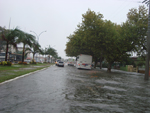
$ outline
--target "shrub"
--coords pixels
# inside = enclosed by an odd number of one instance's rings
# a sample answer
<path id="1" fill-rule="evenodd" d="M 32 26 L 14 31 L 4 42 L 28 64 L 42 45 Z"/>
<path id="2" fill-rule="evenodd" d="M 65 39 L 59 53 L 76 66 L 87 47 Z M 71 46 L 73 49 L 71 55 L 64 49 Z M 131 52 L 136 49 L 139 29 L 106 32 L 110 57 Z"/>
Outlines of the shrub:
<path id="1" fill-rule="evenodd" d="M 38 64 L 33 60 L 29 63 L 32 64 Z"/>
<path id="2" fill-rule="evenodd" d="M 7 65 L 11 66 L 12 64 L 12 62 L 8 61 L 7 60 Z"/>
<path id="3" fill-rule="evenodd" d="M 19 60 L 18 64 L 22 64 L 21 60 L 20 62 Z"/>
<path id="4" fill-rule="evenodd" d="M 2 61 L 1 63 L 0 61 L 0 65 L 7 66 L 11 66 L 13 64 L 9 61 Z"/>
<path id="5" fill-rule="evenodd" d="M 22 62 L 22 64 L 27 65 L 27 62 Z"/>
<path id="6" fill-rule="evenodd" d="M 28 65 L 27 64 L 27 62 L 20 62 L 22 61 L 18 62 L 18 64 Z"/>
<path id="7" fill-rule="evenodd" d="M 108 67 L 108 63 L 104 62 L 103 61 L 102 66 L 103 68 L 107 68 Z"/>

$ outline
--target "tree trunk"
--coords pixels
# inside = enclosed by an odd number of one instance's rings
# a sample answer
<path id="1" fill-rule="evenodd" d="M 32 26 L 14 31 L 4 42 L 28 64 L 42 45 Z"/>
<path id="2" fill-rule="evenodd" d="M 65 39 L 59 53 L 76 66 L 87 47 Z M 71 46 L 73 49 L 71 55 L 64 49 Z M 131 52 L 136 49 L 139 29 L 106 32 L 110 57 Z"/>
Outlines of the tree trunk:
<path id="1" fill-rule="evenodd" d="M 35 54 L 33 52 L 33 63 L 34 61 Z"/>
<path id="2" fill-rule="evenodd" d="M 46 61 L 46 53 L 45 55 L 45 63 Z"/>
<path id="3" fill-rule="evenodd" d="M 111 72 L 111 67 L 112 63 L 108 63 L 108 65 L 107 72 Z"/>
<path id="4" fill-rule="evenodd" d="M 25 44 L 23 44 L 23 49 L 22 58 L 22 62 L 24 62 L 24 58 L 25 50 Z"/>
<path id="5" fill-rule="evenodd" d="M 100 69 L 102 69 L 102 61 L 100 61 Z"/>
<path id="6" fill-rule="evenodd" d="M 102 62 L 104 59 L 104 57 L 101 57 L 100 60 L 100 69 L 102 69 Z"/>
<path id="7" fill-rule="evenodd" d="M 8 51 L 8 42 L 7 40 L 6 48 L 5 59 L 5 61 L 7 61 L 7 57 Z"/>
<path id="8" fill-rule="evenodd" d="M 95 69 L 97 65 L 97 58 L 95 58 L 95 62 L 94 67 Z"/>

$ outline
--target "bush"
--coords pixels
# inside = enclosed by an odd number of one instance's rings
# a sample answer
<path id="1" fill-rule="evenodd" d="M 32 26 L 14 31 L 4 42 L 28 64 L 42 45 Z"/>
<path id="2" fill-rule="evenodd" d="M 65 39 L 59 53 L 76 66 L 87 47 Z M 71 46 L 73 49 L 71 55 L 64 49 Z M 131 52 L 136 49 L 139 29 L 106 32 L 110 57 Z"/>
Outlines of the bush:
<path id="1" fill-rule="evenodd" d="M 20 62 L 22 61 L 18 62 L 18 64 L 28 65 L 27 64 L 27 62 Z"/>
<path id="2" fill-rule="evenodd" d="M 0 61 L 0 65 L 7 66 L 11 66 L 13 64 L 9 61 L 2 61 L 1 63 Z"/>
<path id="3" fill-rule="evenodd" d="M 22 64 L 21 60 L 20 62 L 19 60 L 18 64 Z"/>
<path id="4" fill-rule="evenodd" d="M 29 63 L 32 64 L 38 64 L 33 60 Z"/>
<path id="5" fill-rule="evenodd" d="M 103 61 L 102 66 L 103 68 L 107 68 L 108 67 L 108 63 L 104 62 Z"/>

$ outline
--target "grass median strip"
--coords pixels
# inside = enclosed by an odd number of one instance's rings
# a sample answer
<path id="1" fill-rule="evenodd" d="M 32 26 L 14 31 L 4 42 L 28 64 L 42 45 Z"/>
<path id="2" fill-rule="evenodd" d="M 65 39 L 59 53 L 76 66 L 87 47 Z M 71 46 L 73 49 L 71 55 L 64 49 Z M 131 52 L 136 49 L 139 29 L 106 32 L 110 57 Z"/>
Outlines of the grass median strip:
<path id="1" fill-rule="evenodd" d="M 0 66 L 0 83 L 5 82 L 3 81 L 9 80 L 22 75 L 32 72 L 45 68 L 50 66 L 54 64 L 37 64 L 35 65 L 36 64 L 32 65 L 27 64 L 29 65 L 19 65 L 5 66 Z"/>

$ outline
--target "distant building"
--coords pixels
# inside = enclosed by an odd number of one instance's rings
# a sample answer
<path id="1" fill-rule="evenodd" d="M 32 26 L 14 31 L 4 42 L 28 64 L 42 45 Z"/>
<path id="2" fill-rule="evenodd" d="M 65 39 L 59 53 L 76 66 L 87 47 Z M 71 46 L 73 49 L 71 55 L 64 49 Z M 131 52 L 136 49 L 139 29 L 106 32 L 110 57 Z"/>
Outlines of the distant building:
<path id="1" fill-rule="evenodd" d="M 13 46 L 9 46 L 8 50 L 8 54 L 7 61 L 15 62 L 20 61 L 22 61 L 22 55 L 23 47 L 17 47 L 18 52 L 20 52 L 18 55 L 16 50 Z M 5 61 L 5 52 L 6 52 L 3 48 L 0 52 L 0 61 Z M 27 55 L 27 58 L 31 59 L 31 57 L 29 56 L 31 56 L 29 52 Z M 6 46 L 3 47 L 6 48 Z"/>

